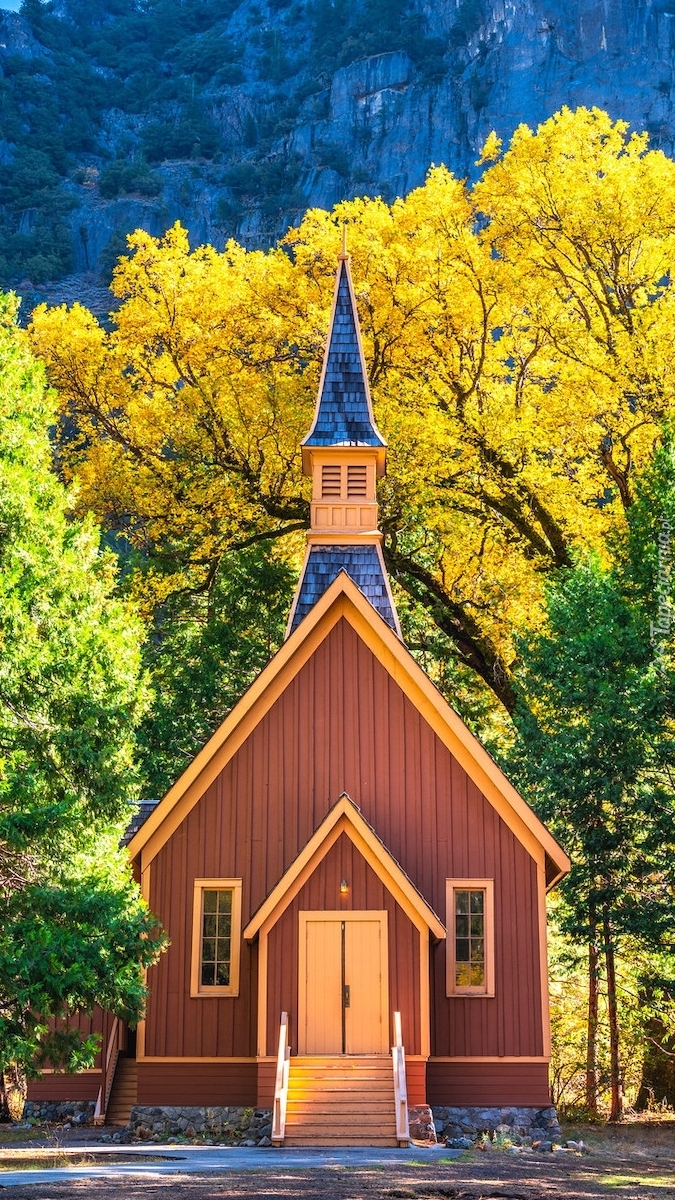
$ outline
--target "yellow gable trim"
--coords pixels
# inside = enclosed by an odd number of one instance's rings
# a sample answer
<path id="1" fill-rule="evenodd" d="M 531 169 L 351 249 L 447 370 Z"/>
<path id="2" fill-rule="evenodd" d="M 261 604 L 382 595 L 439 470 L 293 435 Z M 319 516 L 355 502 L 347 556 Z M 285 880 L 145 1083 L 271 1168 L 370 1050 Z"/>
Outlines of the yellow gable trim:
<path id="1" fill-rule="evenodd" d="M 251 942 L 263 927 L 268 928 L 275 923 L 342 833 L 346 833 L 392 895 L 418 929 L 429 929 L 437 939 L 446 938 L 445 927 L 367 823 L 354 803 L 347 795 L 342 795 L 247 925 L 242 936 Z"/>
<path id="2" fill-rule="evenodd" d="M 260 721 L 341 618 L 346 619 L 407 696 L 538 864 L 547 855 L 558 873 L 549 882 L 549 887 L 570 869 L 570 859 L 412 657 L 410 653 L 347 575 L 342 571 L 287 640 L 169 792 L 146 820 L 129 844 L 131 858 L 139 856 L 144 870 Z"/>

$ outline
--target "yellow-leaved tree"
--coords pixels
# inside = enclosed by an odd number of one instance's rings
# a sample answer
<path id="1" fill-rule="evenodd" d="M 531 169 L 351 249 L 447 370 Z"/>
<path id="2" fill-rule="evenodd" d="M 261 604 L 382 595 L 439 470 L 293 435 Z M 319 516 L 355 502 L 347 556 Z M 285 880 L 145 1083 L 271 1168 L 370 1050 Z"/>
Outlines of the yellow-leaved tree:
<path id="1" fill-rule="evenodd" d="M 673 400 L 675 164 L 599 110 L 562 111 L 534 132 L 521 126 L 503 155 L 496 137 L 486 146 L 484 173 L 472 189 L 438 166 L 405 200 L 359 199 L 341 203 L 330 213 L 315 209 L 270 252 L 248 252 L 232 241 L 222 254 L 204 246 L 191 252 L 180 225 L 159 239 L 136 232 L 114 276 L 113 290 L 120 304 L 107 331 L 81 306 L 36 309 L 30 330 L 34 348 L 46 361 L 61 404 L 60 460 L 66 473 L 78 476 L 81 504 L 135 547 L 145 563 L 134 584 L 148 609 L 182 589 L 209 589 L 227 555 L 260 541 L 293 547 L 309 520 L 308 482 L 301 477 L 299 443 L 310 424 L 328 321 L 341 225 L 347 222 L 357 298 L 378 423 L 390 444 L 388 473 L 379 490 L 385 553 L 391 574 L 427 627 L 435 627 L 455 648 L 459 663 L 477 674 L 510 712 L 518 701 L 512 675 L 512 630 L 526 619 L 536 622 L 545 572 L 565 564 L 579 542 L 601 549 L 631 502 L 631 472 L 644 463 Z"/>

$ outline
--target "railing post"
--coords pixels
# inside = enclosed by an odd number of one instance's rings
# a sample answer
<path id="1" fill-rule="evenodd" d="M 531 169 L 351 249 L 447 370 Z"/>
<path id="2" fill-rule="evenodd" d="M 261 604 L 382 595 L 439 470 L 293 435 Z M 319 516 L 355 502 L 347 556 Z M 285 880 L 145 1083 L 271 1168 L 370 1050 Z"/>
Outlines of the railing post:
<path id="1" fill-rule="evenodd" d="M 272 1121 L 272 1132 L 271 1141 L 274 1146 L 282 1146 L 285 1135 L 285 1127 L 290 1064 L 290 1047 L 288 1043 L 288 1014 L 284 1012 L 281 1016 L 277 1061 Z"/>
<path id="2" fill-rule="evenodd" d="M 393 1015 L 394 1037 L 394 1044 L 392 1048 L 392 1057 L 395 1099 L 396 1131 L 396 1137 L 399 1145 L 408 1146 L 410 1141 L 407 1094 L 407 1087 L 405 1063 L 405 1053 L 402 1041 L 401 1013 L 396 1011 Z"/>
<path id="3" fill-rule="evenodd" d="M 115 1017 L 112 1024 L 105 1053 L 101 1046 L 102 1066 L 102 1081 L 98 1095 L 93 1119 L 95 1124 L 104 1124 L 119 1053 L 119 1031 L 120 1025 L 119 1018 Z"/>

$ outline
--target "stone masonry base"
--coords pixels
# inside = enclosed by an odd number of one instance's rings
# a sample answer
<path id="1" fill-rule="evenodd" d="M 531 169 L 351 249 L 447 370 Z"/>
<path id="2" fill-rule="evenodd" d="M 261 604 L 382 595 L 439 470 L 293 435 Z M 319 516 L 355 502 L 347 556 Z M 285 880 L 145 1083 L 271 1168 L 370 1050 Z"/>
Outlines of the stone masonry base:
<path id="1" fill-rule="evenodd" d="M 432 1109 L 438 1140 L 465 1138 L 473 1140 L 483 1133 L 501 1133 L 553 1142 L 562 1138 L 555 1107 L 452 1107 L 436 1106 Z"/>
<path id="2" fill-rule="evenodd" d="M 236 1107 L 148 1107 L 136 1106 L 131 1113 L 129 1132 L 134 1139 L 164 1141 L 170 1138 L 200 1138 L 247 1146 L 265 1146 L 270 1144 L 271 1126 L 271 1110 Z M 438 1141 L 459 1138 L 474 1140 L 483 1133 L 508 1135 L 554 1142 L 562 1138 L 555 1108 L 519 1107 L 484 1107 L 435 1107 L 431 1111 Z"/>
<path id="3" fill-rule="evenodd" d="M 32 1120 L 51 1123 L 69 1123 L 75 1126 L 91 1124 L 93 1120 L 95 1108 L 95 1103 L 91 1101 L 54 1102 L 50 1101 L 27 1101 L 24 1107 L 23 1120 Z"/>
<path id="4" fill-rule="evenodd" d="M 199 1107 L 137 1106 L 132 1109 L 127 1136 L 129 1140 L 164 1141 L 171 1139 L 194 1138 L 247 1146 L 267 1146 L 271 1144 L 271 1110 L 226 1106 Z M 553 1143 L 562 1139 L 555 1107 L 455 1107 L 435 1106 L 431 1111 L 438 1142 L 457 1139 L 472 1142 L 482 1134 L 501 1134 Z M 94 1103 L 78 1102 L 27 1102 L 23 1118 L 51 1122 L 68 1122 L 75 1126 L 92 1123 Z M 411 1111 L 411 1121 L 423 1112 Z M 433 1131 L 429 1129 L 423 1140 L 433 1137 Z M 416 1129 L 414 1136 L 423 1136 Z"/>
<path id="5" fill-rule="evenodd" d="M 133 1139 L 165 1141 L 174 1138 L 196 1138 L 246 1146 L 267 1146 L 271 1144 L 271 1111 L 267 1109 L 219 1106 L 200 1107 L 136 1106 L 131 1111 L 129 1130 Z"/>

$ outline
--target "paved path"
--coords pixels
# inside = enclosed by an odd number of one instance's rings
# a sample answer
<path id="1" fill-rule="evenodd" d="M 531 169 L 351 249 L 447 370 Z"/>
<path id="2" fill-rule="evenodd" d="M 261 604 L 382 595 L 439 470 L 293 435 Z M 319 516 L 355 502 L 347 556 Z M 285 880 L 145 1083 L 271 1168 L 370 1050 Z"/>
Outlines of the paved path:
<path id="1" fill-rule="evenodd" d="M 392 1164 L 406 1166 L 412 1163 L 429 1166 L 461 1157 L 462 1152 L 439 1146 L 424 1148 L 397 1149 L 357 1148 L 310 1150 L 290 1148 L 268 1149 L 225 1147 L 182 1147 L 145 1144 L 141 1147 L 131 1146 L 92 1146 L 58 1151 L 60 1157 L 67 1155 L 76 1158 L 85 1153 L 103 1161 L 79 1166 L 24 1170 L 0 1171 L 0 1188 L 29 1183 L 49 1183 L 88 1178 L 133 1177 L 249 1170 L 274 1171 L 280 1167 L 294 1169 L 322 1168 L 339 1166 L 352 1168 Z M 14 1150 L 12 1157 L 34 1159 L 41 1150 Z M 138 1163 L 106 1161 L 115 1157 L 141 1157 Z M 143 1162 L 143 1157 L 160 1155 L 162 1162 Z"/>

